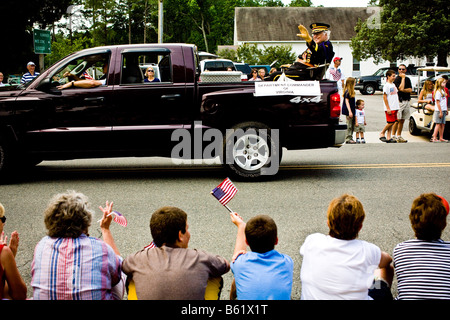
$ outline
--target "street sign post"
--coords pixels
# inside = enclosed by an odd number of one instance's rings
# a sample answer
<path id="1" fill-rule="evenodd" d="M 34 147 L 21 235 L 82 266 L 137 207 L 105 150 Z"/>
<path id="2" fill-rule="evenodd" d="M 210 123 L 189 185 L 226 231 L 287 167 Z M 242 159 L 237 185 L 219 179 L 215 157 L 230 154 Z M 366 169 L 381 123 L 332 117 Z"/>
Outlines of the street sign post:
<path id="1" fill-rule="evenodd" d="M 33 33 L 34 51 L 37 54 L 39 54 L 39 69 L 41 73 L 44 69 L 44 54 L 51 54 L 51 36 L 50 31 L 37 29 L 33 29 Z"/>

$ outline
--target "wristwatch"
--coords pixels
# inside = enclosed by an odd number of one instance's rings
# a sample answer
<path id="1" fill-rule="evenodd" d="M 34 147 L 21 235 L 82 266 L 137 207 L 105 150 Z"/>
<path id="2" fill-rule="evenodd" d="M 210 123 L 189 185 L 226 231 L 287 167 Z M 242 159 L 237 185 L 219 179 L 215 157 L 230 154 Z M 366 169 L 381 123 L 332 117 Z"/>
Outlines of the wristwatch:
<path id="1" fill-rule="evenodd" d="M 74 85 L 75 80 L 72 80 L 71 83 L 72 83 L 71 87 L 75 86 Z"/>

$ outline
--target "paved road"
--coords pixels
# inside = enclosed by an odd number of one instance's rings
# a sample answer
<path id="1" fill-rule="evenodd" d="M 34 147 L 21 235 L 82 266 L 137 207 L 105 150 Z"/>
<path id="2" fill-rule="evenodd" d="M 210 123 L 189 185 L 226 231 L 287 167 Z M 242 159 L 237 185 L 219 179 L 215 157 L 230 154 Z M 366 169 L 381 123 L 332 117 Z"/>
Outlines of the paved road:
<path id="1" fill-rule="evenodd" d="M 265 181 L 251 182 L 234 181 L 240 191 L 228 205 L 247 219 L 256 214 L 263 213 L 271 215 L 278 224 L 280 241 L 277 249 L 293 257 L 295 264 L 293 298 L 299 300 L 301 287 L 299 279 L 301 260 L 298 250 L 307 235 L 316 232 L 328 233 L 325 218 L 327 206 L 331 199 L 345 192 L 353 193 L 363 201 L 367 216 L 360 238 L 376 243 L 384 250 L 390 253 L 396 244 L 413 236 L 408 220 L 408 211 L 414 198 L 421 193 L 434 191 L 450 199 L 448 184 L 450 177 L 450 144 L 413 143 L 401 144 L 383 144 L 376 142 L 363 145 L 347 145 L 337 148 L 285 152 L 278 175 Z M 150 214 L 159 207 L 166 205 L 180 206 L 188 213 L 191 236 L 190 247 L 203 249 L 231 258 L 236 230 L 229 220 L 228 213 L 210 194 L 211 190 L 225 178 L 225 174 L 219 166 L 189 165 L 174 166 L 169 159 L 155 158 L 130 158 L 126 159 L 86 160 L 43 162 L 17 184 L 0 186 L 0 200 L 6 207 L 8 219 L 5 230 L 9 233 L 16 229 L 20 234 L 20 245 L 17 261 L 21 273 L 28 284 L 31 280 L 30 270 L 34 246 L 45 234 L 42 214 L 48 201 L 53 194 L 70 189 L 75 189 L 88 195 L 97 215 L 92 221 L 98 220 L 100 212 L 97 208 L 107 200 L 114 201 L 116 209 L 125 214 L 129 223 L 126 228 L 113 224 L 113 232 L 123 257 L 133 253 L 151 241 L 148 227 Z M 222 297 L 227 299 L 232 277 L 230 273 L 225 276 L 225 286 Z M 99 228 L 93 224 L 90 231 L 91 236 L 100 236 Z M 450 231 L 446 229 L 443 238 L 450 241 Z M 375 103 L 370 102 L 367 109 L 375 107 Z"/>

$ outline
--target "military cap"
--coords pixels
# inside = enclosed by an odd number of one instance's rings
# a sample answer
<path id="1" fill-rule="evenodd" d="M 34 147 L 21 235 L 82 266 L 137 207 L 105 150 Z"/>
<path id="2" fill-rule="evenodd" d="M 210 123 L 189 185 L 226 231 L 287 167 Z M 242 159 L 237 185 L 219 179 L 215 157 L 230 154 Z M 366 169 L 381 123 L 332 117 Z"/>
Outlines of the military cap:
<path id="1" fill-rule="evenodd" d="M 318 33 L 323 31 L 327 31 L 330 26 L 330 25 L 323 23 L 314 23 L 310 25 L 311 30 L 312 28 L 312 33 Z"/>

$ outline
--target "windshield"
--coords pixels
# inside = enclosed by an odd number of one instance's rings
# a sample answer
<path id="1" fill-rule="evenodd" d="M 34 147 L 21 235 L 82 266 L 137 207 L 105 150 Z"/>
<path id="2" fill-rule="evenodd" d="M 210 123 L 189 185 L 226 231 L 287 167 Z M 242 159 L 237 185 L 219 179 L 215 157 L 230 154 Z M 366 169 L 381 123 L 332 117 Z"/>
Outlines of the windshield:
<path id="1" fill-rule="evenodd" d="M 378 70 L 372 75 L 377 76 L 385 76 L 385 75 L 388 70 L 389 69 L 383 68 Z"/>

